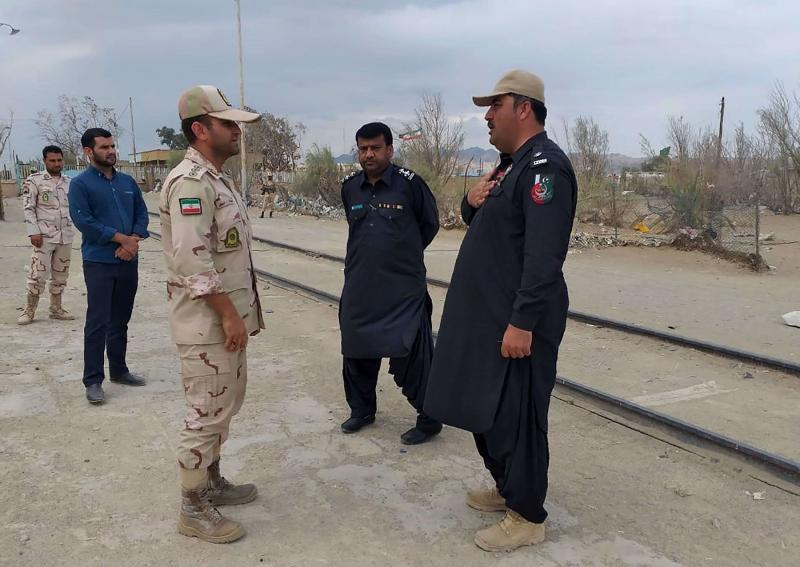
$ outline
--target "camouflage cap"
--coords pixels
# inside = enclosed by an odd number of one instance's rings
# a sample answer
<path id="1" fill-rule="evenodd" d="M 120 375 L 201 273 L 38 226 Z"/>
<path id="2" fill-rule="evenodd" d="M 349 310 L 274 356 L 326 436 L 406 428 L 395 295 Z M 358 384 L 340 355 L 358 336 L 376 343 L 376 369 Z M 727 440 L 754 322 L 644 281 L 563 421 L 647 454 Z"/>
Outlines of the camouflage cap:
<path id="1" fill-rule="evenodd" d="M 524 70 L 512 70 L 503 75 L 496 84 L 492 93 L 484 96 L 473 96 L 473 101 L 476 106 L 490 106 L 496 97 L 508 94 L 516 94 L 525 96 L 543 103 L 545 102 L 544 93 L 544 82 L 537 76 Z"/>
<path id="2" fill-rule="evenodd" d="M 260 119 L 260 114 L 233 108 L 228 100 L 221 90 L 216 87 L 207 85 L 198 85 L 188 89 L 180 96 L 178 104 L 179 116 L 181 120 L 198 116 L 209 115 L 220 119 L 238 122 L 253 122 Z"/>

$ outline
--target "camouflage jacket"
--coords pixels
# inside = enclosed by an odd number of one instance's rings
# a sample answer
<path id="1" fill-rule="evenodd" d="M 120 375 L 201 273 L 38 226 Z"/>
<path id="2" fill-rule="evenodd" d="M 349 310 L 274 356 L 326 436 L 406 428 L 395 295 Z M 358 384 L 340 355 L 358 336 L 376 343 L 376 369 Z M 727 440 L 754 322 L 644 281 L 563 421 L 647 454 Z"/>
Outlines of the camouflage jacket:
<path id="1" fill-rule="evenodd" d="M 202 297 L 211 294 L 226 293 L 244 320 L 248 333 L 253 334 L 264 326 L 251 255 L 252 235 L 245 203 L 235 189 L 231 178 L 220 171 L 194 148 L 189 148 L 184 159 L 165 179 L 159 205 L 163 248 L 168 272 L 167 291 L 172 335 L 177 344 L 210 344 L 224 342 L 225 337 L 220 317 Z"/>
<path id="2" fill-rule="evenodd" d="M 70 179 L 63 175 L 58 178 L 53 178 L 48 172 L 37 172 L 29 176 L 25 181 L 23 187 L 23 206 L 27 236 L 42 234 L 45 242 L 57 244 L 69 244 L 73 242 L 74 232 L 69 212 L 68 195 Z"/>

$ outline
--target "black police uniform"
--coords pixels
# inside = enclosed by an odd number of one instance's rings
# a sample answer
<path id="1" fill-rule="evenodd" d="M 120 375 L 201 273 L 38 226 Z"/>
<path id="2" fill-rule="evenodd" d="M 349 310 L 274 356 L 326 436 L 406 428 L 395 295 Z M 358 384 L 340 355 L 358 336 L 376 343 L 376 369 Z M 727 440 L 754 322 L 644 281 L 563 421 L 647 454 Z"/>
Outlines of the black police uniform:
<path id="1" fill-rule="evenodd" d="M 512 155 L 503 156 L 495 176 L 499 180 L 480 209 L 472 208 L 464 198 L 461 215 L 469 226 L 459 252 L 443 312 L 424 408 L 428 415 L 474 433 L 476 445 L 509 508 L 536 524 L 544 521 L 548 463 L 547 418 L 550 395 L 555 382 L 558 349 L 567 323 L 568 293 L 562 271 L 576 208 L 577 183 L 569 158 L 543 132 L 531 138 Z M 502 358 L 500 348 L 507 324 L 533 332 L 532 355 L 521 359 Z"/>
<path id="2" fill-rule="evenodd" d="M 341 195 L 349 226 L 344 274 L 345 281 L 340 303 L 339 315 L 342 343 L 344 388 L 352 417 L 368 417 L 376 413 L 376 385 L 382 358 L 390 358 L 389 371 L 413 407 L 421 413 L 433 351 L 431 321 L 432 303 L 427 292 L 424 250 L 438 233 L 439 223 L 435 198 L 425 182 L 412 171 L 390 164 L 373 186 L 362 171 L 349 175 L 343 182 Z M 416 427 L 427 433 L 437 433 L 442 425 L 420 413 Z"/>

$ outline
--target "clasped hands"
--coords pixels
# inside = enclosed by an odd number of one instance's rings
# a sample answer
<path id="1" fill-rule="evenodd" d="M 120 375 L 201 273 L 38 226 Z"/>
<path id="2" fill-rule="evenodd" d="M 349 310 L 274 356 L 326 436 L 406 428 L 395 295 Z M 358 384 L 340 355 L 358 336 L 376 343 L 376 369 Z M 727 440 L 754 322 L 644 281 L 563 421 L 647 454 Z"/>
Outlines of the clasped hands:
<path id="1" fill-rule="evenodd" d="M 134 259 L 138 253 L 139 243 L 142 239 L 139 235 L 135 234 L 128 236 L 123 236 L 115 252 L 115 257 L 116 257 L 124 261 L 130 261 Z"/>

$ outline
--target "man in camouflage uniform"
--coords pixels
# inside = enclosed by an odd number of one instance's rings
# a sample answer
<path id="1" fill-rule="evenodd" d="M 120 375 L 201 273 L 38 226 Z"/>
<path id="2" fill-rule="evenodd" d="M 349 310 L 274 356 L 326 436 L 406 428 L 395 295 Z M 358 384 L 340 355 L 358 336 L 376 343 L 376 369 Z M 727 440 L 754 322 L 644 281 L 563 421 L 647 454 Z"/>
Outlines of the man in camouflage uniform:
<path id="1" fill-rule="evenodd" d="M 181 534 L 216 543 L 231 542 L 245 535 L 241 524 L 223 516 L 214 506 L 251 502 L 257 495 L 255 484 L 233 485 L 220 474 L 220 450 L 227 437 L 231 419 L 240 409 L 244 398 L 247 379 L 246 347 L 248 336 L 257 334 L 264 326 L 251 255 L 252 236 L 245 202 L 230 177 L 222 171 L 224 161 L 239 152 L 240 123 L 258 120 L 260 115 L 232 108 L 220 90 L 210 86 L 195 86 L 184 92 L 178 101 L 182 130 L 190 144 L 184 159 L 165 179 L 159 205 L 168 276 L 167 291 L 171 330 L 179 352 L 187 409 L 178 454 L 182 491 L 182 505 L 178 528 Z"/>
<path id="2" fill-rule="evenodd" d="M 268 174 L 266 183 L 263 184 L 261 191 L 263 198 L 260 218 L 264 218 L 265 211 L 269 211 L 269 218 L 273 217 L 275 199 L 276 197 L 276 186 L 273 180 L 273 174 Z"/>
<path id="3" fill-rule="evenodd" d="M 73 236 L 73 228 L 69 213 L 68 196 L 70 178 L 60 175 L 63 168 L 63 152 L 59 147 L 50 145 L 43 148 L 43 155 L 46 171 L 31 174 L 24 183 L 23 204 L 26 230 L 34 249 L 27 277 L 27 303 L 17 321 L 21 325 L 27 325 L 33 321 L 40 296 L 44 291 L 49 276 L 50 301 L 50 319 L 73 320 L 73 316 L 63 309 L 61 299 L 68 277 Z"/>

